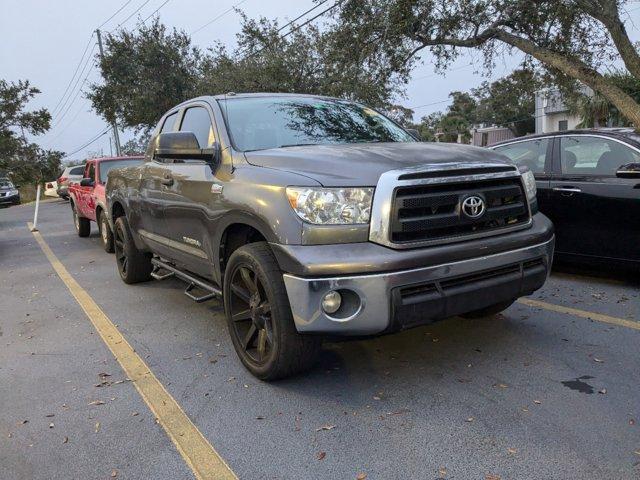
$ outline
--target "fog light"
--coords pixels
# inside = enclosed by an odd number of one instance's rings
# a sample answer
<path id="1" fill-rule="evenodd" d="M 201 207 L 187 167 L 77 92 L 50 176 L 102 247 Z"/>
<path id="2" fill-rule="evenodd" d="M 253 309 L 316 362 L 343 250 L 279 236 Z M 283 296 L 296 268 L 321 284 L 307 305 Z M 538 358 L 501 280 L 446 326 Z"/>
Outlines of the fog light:
<path id="1" fill-rule="evenodd" d="M 342 302 L 342 297 L 339 292 L 335 291 L 331 291 L 326 294 L 325 295 L 322 300 L 322 308 L 326 313 L 331 314 L 335 313 L 340 307 Z"/>

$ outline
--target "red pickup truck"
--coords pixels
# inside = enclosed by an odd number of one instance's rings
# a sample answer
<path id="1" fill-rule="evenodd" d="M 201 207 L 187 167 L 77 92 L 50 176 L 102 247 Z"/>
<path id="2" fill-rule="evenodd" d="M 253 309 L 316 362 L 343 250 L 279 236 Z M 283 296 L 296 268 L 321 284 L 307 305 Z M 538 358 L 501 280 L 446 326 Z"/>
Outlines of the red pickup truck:
<path id="1" fill-rule="evenodd" d="M 108 172 L 113 169 L 138 165 L 144 161 L 144 157 L 124 156 L 126 157 L 111 157 L 91 159 L 86 161 L 83 177 L 80 183 L 72 183 L 69 187 L 69 194 L 75 227 L 80 237 L 87 237 L 90 233 L 90 221 L 97 222 L 104 249 L 109 253 L 113 253 L 113 236 L 106 215 L 105 185 L 107 181 Z"/>

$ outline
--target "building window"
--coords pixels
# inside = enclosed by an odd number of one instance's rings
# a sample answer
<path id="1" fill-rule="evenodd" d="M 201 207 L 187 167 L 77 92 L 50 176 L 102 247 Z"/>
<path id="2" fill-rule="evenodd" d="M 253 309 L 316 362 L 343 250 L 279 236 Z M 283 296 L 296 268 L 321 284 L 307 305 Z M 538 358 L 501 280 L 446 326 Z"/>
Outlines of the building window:
<path id="1" fill-rule="evenodd" d="M 558 123 L 558 129 L 559 131 L 563 131 L 568 130 L 568 121 L 566 120 L 560 120 Z"/>

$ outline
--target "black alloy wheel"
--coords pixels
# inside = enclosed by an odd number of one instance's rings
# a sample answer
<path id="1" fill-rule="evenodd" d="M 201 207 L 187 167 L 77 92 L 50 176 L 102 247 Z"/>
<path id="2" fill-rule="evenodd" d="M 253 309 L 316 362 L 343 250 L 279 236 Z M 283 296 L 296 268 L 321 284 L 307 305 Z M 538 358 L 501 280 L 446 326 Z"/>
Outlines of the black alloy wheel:
<path id="1" fill-rule="evenodd" d="M 271 306 L 260 277 L 250 264 L 244 263 L 236 266 L 231 277 L 231 285 L 230 312 L 233 323 L 233 333 L 239 341 L 246 355 L 256 364 L 263 365 L 268 362 L 274 351 L 274 327 L 271 315 Z"/>

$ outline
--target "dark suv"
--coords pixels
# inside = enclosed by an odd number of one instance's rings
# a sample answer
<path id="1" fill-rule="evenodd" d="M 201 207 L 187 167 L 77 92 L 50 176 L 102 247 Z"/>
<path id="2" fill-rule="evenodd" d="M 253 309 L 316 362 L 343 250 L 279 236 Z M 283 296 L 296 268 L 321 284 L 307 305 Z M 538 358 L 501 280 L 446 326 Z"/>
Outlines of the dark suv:
<path id="1" fill-rule="evenodd" d="M 114 225 L 116 259 L 121 278 L 128 283 L 177 276 L 187 282 L 186 293 L 198 302 L 222 295 L 232 342 L 243 364 L 258 378 L 272 379 L 289 375 L 311 365 L 319 350 L 322 335 L 375 335 L 396 331 L 456 315 L 483 316 L 504 310 L 519 297 L 541 288 L 549 272 L 554 246 L 553 224 L 536 209 L 534 175 L 510 164 L 506 158 L 489 150 L 459 145 L 422 143 L 377 111 L 352 102 L 327 97 L 277 94 L 232 94 L 190 100 L 166 112 L 153 134 L 142 165 L 110 172 L 107 187 L 108 214 Z"/>

